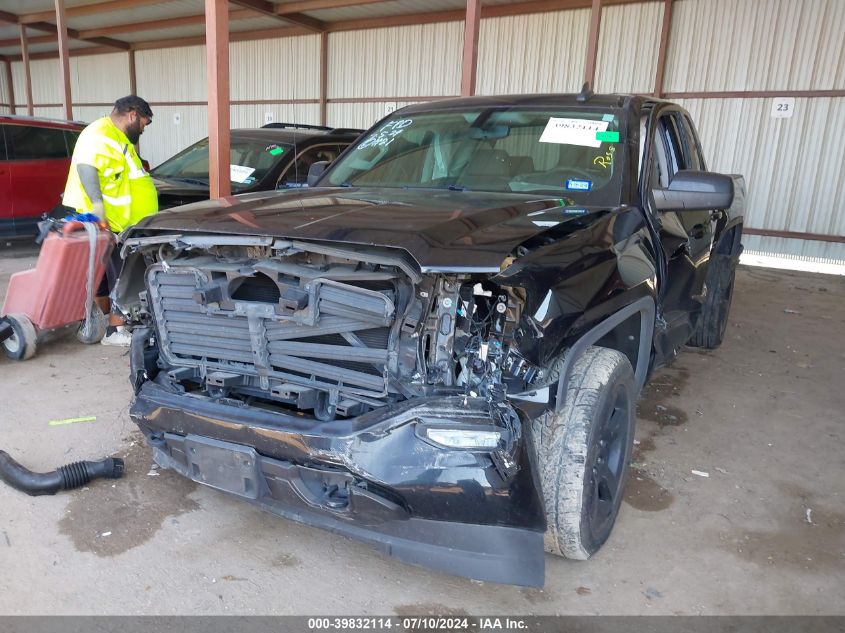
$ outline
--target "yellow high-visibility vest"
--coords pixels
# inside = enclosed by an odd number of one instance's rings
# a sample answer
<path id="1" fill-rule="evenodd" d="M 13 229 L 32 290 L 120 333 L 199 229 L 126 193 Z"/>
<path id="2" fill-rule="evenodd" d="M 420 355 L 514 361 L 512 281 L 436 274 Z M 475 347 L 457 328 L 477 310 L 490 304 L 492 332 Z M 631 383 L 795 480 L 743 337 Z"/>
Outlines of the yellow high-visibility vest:
<path id="1" fill-rule="evenodd" d="M 102 193 L 106 219 L 112 231 L 118 233 L 135 224 L 145 217 L 158 211 L 157 193 L 151 177 L 144 168 L 134 146 L 120 129 L 115 126 L 110 117 L 106 116 L 91 123 L 80 134 L 74 150 L 62 203 L 82 213 L 92 212 L 93 206 L 83 187 L 77 171 L 77 164 L 93 165 L 97 170 Z"/>

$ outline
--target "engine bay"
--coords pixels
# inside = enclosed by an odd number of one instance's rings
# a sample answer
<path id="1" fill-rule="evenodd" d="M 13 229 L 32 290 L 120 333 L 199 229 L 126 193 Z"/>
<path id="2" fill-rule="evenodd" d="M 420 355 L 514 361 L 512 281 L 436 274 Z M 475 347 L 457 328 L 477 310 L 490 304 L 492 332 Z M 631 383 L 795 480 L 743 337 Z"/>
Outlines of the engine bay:
<path id="1" fill-rule="evenodd" d="M 542 372 L 520 356 L 513 338 L 523 309 L 519 289 L 498 286 L 483 274 L 421 273 L 410 258 L 382 249 L 357 249 L 268 238 L 193 236 L 136 238 L 127 242 L 125 271 L 143 271 L 134 282 L 124 282 L 123 295 L 132 296 L 132 283 L 140 301 L 121 303 L 133 320 L 151 327 L 146 353 L 156 353 L 156 380 L 173 388 L 215 399 L 303 414 L 324 421 L 357 416 L 375 409 L 415 397 L 463 395 L 499 403 L 537 380 Z"/>

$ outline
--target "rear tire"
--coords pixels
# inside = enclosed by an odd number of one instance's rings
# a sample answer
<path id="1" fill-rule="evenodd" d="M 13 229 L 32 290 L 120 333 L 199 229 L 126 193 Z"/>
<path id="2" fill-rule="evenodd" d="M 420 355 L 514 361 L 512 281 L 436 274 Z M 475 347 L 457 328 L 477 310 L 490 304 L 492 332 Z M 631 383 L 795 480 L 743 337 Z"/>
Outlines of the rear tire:
<path id="1" fill-rule="evenodd" d="M 532 421 L 532 428 L 538 457 L 541 483 L 546 510 L 547 530 L 545 537 L 546 551 L 572 559 L 586 560 L 600 549 L 609 536 L 619 511 L 633 445 L 635 416 L 635 397 L 634 374 L 628 358 L 615 350 L 599 347 L 589 347 L 573 364 L 563 406 L 558 412 L 550 411 Z"/>
<path id="2" fill-rule="evenodd" d="M 37 332 L 28 317 L 22 314 L 11 314 L 6 316 L 7 320 L 11 324 L 13 332 L 12 336 L 3 341 L 3 347 L 7 357 L 13 360 L 26 360 L 31 358 L 35 355 L 37 346 Z"/>
<path id="3" fill-rule="evenodd" d="M 734 285 L 737 259 L 730 255 L 718 254 L 711 260 L 706 282 L 706 292 L 700 315 L 693 333 L 688 342 L 690 346 L 708 349 L 715 349 L 722 343 L 726 332 Z"/>

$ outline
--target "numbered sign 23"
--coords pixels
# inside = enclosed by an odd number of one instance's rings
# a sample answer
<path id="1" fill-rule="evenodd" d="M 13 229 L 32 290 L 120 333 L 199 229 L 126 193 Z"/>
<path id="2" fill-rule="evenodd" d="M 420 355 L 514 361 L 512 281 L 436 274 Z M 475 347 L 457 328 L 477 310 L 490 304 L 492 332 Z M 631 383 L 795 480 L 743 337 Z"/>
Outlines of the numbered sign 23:
<path id="1" fill-rule="evenodd" d="M 792 118 L 795 107 L 795 98 L 791 97 L 778 97 L 773 99 L 771 113 L 772 118 Z"/>

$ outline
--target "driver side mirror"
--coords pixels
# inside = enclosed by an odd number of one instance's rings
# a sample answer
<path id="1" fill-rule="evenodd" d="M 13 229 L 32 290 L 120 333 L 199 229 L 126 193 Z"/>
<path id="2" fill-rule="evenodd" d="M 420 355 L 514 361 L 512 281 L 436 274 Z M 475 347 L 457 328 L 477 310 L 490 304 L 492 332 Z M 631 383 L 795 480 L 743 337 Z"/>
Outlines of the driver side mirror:
<path id="1" fill-rule="evenodd" d="M 330 161 L 317 161 L 311 165 L 308 172 L 307 181 L 308 187 L 313 187 L 317 182 L 329 166 Z"/>
<path id="2" fill-rule="evenodd" d="M 734 185 L 733 180 L 730 176 L 711 172 L 691 170 L 681 170 L 676 173 L 668 188 L 656 188 L 652 189 L 656 210 L 661 211 L 673 211 L 677 212 L 688 211 L 722 210 L 727 209 L 732 205 L 734 196 Z"/>

